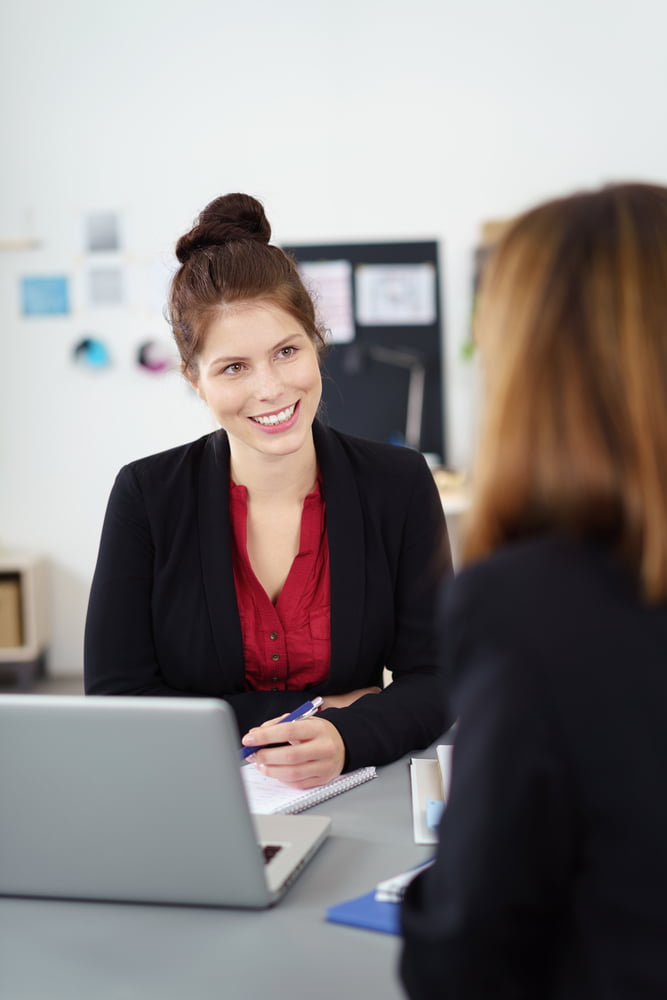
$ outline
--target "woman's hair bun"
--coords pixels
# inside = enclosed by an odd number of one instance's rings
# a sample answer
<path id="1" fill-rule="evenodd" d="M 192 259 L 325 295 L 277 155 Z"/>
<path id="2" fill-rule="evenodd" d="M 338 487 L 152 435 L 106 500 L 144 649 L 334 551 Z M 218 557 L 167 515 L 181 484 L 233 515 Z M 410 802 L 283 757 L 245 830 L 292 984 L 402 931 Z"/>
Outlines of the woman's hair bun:
<path id="1" fill-rule="evenodd" d="M 225 245 L 230 242 L 242 240 L 254 240 L 268 245 L 271 235 L 271 228 L 260 202 L 251 196 L 240 193 L 233 193 L 216 198 L 203 209 L 191 230 L 180 238 L 176 246 L 176 256 L 183 265 L 195 251 L 208 247 Z"/>

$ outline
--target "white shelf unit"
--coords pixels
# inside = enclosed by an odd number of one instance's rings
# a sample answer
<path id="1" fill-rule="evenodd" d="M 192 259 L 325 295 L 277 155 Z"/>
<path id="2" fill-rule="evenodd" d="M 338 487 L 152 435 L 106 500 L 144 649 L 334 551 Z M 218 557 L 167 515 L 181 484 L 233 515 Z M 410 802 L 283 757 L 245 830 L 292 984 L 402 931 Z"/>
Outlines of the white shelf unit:
<path id="1" fill-rule="evenodd" d="M 47 572 L 46 559 L 36 555 L 0 552 L 0 580 L 18 580 L 20 623 L 20 645 L 0 646 L 0 669 L 15 672 L 18 690 L 29 691 L 37 674 L 44 671 L 46 650 L 49 642 Z"/>

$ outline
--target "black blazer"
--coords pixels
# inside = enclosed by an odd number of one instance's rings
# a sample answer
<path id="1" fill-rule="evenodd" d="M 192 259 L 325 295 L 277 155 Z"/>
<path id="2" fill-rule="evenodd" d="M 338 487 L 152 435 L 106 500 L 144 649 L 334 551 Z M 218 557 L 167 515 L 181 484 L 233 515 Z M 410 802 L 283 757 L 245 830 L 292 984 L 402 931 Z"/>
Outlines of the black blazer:
<path id="1" fill-rule="evenodd" d="M 110 495 L 91 592 L 85 634 L 85 686 L 88 693 L 221 697 L 235 709 L 240 732 L 294 708 L 304 698 L 294 691 L 262 692 L 246 691 L 242 642 L 232 569 L 229 512 L 229 445 L 224 430 L 185 445 L 135 462 L 121 469 Z M 438 694 L 434 616 L 438 583 L 450 562 L 445 523 L 437 488 L 422 456 L 413 450 L 352 438 L 315 422 L 314 435 L 325 500 L 331 576 L 331 667 L 328 682 L 308 689 L 308 696 L 340 693 L 366 686 L 382 686 L 383 667 L 391 669 L 394 680 L 380 695 L 367 696 L 348 708 L 322 713 L 336 725 L 346 745 L 346 769 L 391 761 L 411 749 L 426 746 L 447 727 L 446 713 Z"/>
<path id="2" fill-rule="evenodd" d="M 462 573 L 446 591 L 442 618 L 447 667 L 455 676 L 454 710 L 459 716 L 449 802 L 442 819 L 436 865 L 411 885 L 403 909 L 405 943 L 401 973 L 411 998 L 622 1000 L 667 998 L 667 606 L 646 606 L 638 597 L 632 582 L 603 548 L 551 538 L 513 545 Z"/>

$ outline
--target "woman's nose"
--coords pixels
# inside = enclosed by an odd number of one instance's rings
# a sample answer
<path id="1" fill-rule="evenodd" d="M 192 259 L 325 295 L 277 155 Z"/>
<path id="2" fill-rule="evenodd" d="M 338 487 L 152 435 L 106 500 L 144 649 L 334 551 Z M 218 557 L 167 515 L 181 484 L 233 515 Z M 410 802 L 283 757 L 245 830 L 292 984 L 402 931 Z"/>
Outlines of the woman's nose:
<path id="1" fill-rule="evenodd" d="M 259 400 L 272 400 L 277 398 L 282 391 L 283 385 L 282 380 L 276 370 L 270 366 L 260 368 L 256 371 L 255 384 L 255 394 Z"/>

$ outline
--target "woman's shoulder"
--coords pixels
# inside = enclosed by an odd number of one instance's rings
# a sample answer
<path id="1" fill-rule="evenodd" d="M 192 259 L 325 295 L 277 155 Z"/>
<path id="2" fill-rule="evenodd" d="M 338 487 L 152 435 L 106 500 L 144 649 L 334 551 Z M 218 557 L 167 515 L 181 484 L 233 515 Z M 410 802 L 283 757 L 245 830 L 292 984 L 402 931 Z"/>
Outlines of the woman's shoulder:
<path id="1" fill-rule="evenodd" d="M 504 545 L 485 557 L 462 568 L 451 586 L 451 599 L 463 599 L 488 593 L 496 594 L 496 604 L 520 602 L 522 606 L 535 600 L 543 601 L 552 592 L 561 592 L 564 585 L 583 579 L 591 573 L 589 567 L 600 566 L 609 561 L 609 552 L 586 543 L 556 535 L 547 535 L 539 537 L 524 539 Z"/>
<path id="2" fill-rule="evenodd" d="M 189 442 L 179 445 L 130 461 L 120 470 L 119 477 L 129 476 L 143 482 L 149 482 L 153 480 L 164 483 L 170 480 L 189 473 L 193 468 L 198 467 L 205 456 L 209 456 L 213 459 L 222 457 L 228 447 L 224 432 L 216 431 Z"/>
<path id="3" fill-rule="evenodd" d="M 512 580 L 529 590 L 540 589 L 556 584 L 560 587 L 566 579 L 584 579 L 593 575 L 624 575 L 610 548 L 606 545 L 554 533 L 522 539 L 503 545 L 486 557 L 465 567 L 459 575 L 461 584 L 487 582 L 495 587 L 502 580 L 507 582 Z"/>
<path id="4" fill-rule="evenodd" d="M 443 607 L 450 621 L 470 622 L 492 634 L 510 634 L 543 644 L 544 636 L 557 634 L 569 641 L 580 644 L 589 633 L 596 634 L 601 628 L 612 631 L 618 621 L 645 614 L 645 607 L 636 583 L 612 549 L 603 544 L 557 535 L 522 540 L 504 546 L 485 558 L 460 570 L 443 595 Z M 667 618 L 667 608 L 659 612 Z"/>
<path id="5" fill-rule="evenodd" d="M 315 432 L 316 444 L 327 444 L 329 448 L 340 453 L 344 453 L 353 465 L 367 473 L 383 473 L 387 475 L 414 475 L 421 472 L 429 472 L 426 461 L 420 452 L 410 447 L 373 440 L 349 434 L 325 425 L 319 424 Z"/>

